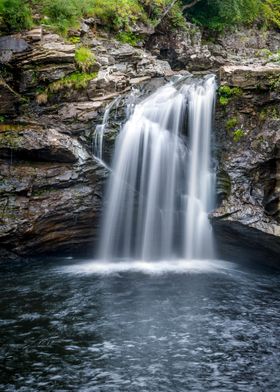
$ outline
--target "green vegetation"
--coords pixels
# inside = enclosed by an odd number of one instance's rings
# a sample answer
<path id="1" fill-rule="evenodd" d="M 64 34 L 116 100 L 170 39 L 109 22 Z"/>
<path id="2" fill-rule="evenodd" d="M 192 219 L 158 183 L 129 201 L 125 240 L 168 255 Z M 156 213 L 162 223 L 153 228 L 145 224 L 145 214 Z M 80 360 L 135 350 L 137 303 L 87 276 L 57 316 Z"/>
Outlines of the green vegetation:
<path id="1" fill-rule="evenodd" d="M 268 118 L 274 120 L 279 120 L 280 118 L 280 109 L 276 106 L 271 106 L 264 108 L 260 113 L 259 115 L 260 121 L 264 121 Z"/>
<path id="2" fill-rule="evenodd" d="M 0 0 L 0 26 L 3 31 L 18 31 L 30 28 L 32 24 L 32 14 L 41 16 L 41 22 L 65 35 L 69 29 L 78 27 L 82 17 L 96 17 L 108 30 L 120 33 L 133 33 L 136 24 L 140 23 L 151 27 L 161 25 L 161 29 L 186 28 L 185 18 L 202 26 L 218 31 L 242 24 L 248 25 L 256 23 L 263 27 L 271 27 L 280 28 L 280 0 L 274 0 L 174 0 L 66 0 Z M 127 35 L 120 35 L 120 39 L 128 42 L 135 37 Z"/>
<path id="3" fill-rule="evenodd" d="M 271 25 L 279 29 L 280 29 L 280 1 L 278 0 L 265 0 L 262 4 L 262 17 L 266 25 L 267 26 L 271 26 Z"/>
<path id="4" fill-rule="evenodd" d="M 233 133 L 233 141 L 237 143 L 238 142 L 245 136 L 245 133 L 243 129 L 236 129 Z"/>
<path id="5" fill-rule="evenodd" d="M 236 87 L 231 88 L 230 86 L 226 85 L 222 86 L 220 86 L 220 88 L 218 90 L 219 101 L 220 105 L 224 106 L 228 105 L 231 99 L 231 98 L 242 95 L 242 91 L 240 88 Z"/>
<path id="6" fill-rule="evenodd" d="M 91 51 L 91 50 L 85 47 L 81 47 L 75 50 L 75 60 L 80 70 L 84 72 L 88 72 L 93 65 L 95 64 L 96 60 L 95 56 L 94 55 Z"/>
<path id="7" fill-rule="evenodd" d="M 272 91 L 276 91 L 279 92 L 280 90 L 280 76 L 271 76 L 269 80 L 269 84 L 270 88 Z"/>
<path id="8" fill-rule="evenodd" d="M 221 31 L 228 27 L 239 24 L 249 24 L 255 21 L 261 12 L 261 0 L 211 0 L 209 1 L 200 1 L 193 7 L 189 11 L 189 15 L 191 16 L 192 20 L 201 25 L 211 29 Z"/>
<path id="9" fill-rule="evenodd" d="M 129 44 L 132 46 L 136 46 L 140 39 L 141 38 L 131 32 L 124 32 L 126 31 L 118 33 L 116 37 L 120 42 Z"/>
<path id="10" fill-rule="evenodd" d="M 233 141 L 237 143 L 238 142 L 246 135 L 246 132 L 241 128 L 237 128 L 239 122 L 237 117 L 230 117 L 226 122 L 225 127 L 228 132 L 231 138 L 232 136 Z"/>
<path id="11" fill-rule="evenodd" d="M 49 98 L 54 94 L 65 89 L 73 89 L 77 90 L 82 89 L 87 87 L 89 82 L 97 77 L 98 72 L 90 72 L 92 73 L 84 72 L 75 72 L 71 74 L 50 84 L 45 88 L 38 88 L 37 93 L 36 100 L 38 104 L 43 104 L 47 103 Z"/>
<path id="12" fill-rule="evenodd" d="M 199 0 L 194 6 L 187 10 L 192 20 L 198 24 L 213 30 L 221 31 L 227 28 L 242 24 L 249 25 L 255 22 L 259 22 L 262 27 L 273 27 L 280 28 L 280 4 L 279 0 Z M 189 4 L 190 0 L 185 0 L 184 3 Z"/>
<path id="13" fill-rule="evenodd" d="M 86 88 L 90 80 L 92 80 L 96 78 L 97 74 L 97 72 L 89 73 L 75 72 L 59 80 L 52 83 L 48 86 L 48 90 L 50 93 L 54 93 L 66 88 L 71 89 L 69 88 L 78 89 Z"/>
<path id="14" fill-rule="evenodd" d="M 19 136 L 18 131 L 13 131 L 10 129 L 8 130 L 4 130 L 1 132 L 0 133 L 0 147 L 7 148 L 16 149 L 18 148 L 20 144 L 21 136 Z"/>
<path id="15" fill-rule="evenodd" d="M 229 130 L 235 127 L 236 127 L 236 126 L 238 122 L 237 118 L 235 117 L 233 117 L 229 119 L 226 123 L 226 129 Z"/>
<path id="16" fill-rule="evenodd" d="M 0 24 L 3 30 L 8 31 L 17 31 L 27 29 L 32 26 L 32 17 L 30 5 L 27 1 L 19 0 L 0 0 Z"/>
<path id="17" fill-rule="evenodd" d="M 69 38 L 68 37 L 68 42 L 72 44 L 76 44 L 80 43 L 81 39 L 80 37 L 74 36 Z"/>
<path id="18" fill-rule="evenodd" d="M 276 52 L 271 52 L 269 49 L 265 48 L 261 50 L 256 54 L 260 57 L 263 57 L 267 59 L 268 61 L 273 62 L 280 62 L 280 50 L 279 50 Z"/>

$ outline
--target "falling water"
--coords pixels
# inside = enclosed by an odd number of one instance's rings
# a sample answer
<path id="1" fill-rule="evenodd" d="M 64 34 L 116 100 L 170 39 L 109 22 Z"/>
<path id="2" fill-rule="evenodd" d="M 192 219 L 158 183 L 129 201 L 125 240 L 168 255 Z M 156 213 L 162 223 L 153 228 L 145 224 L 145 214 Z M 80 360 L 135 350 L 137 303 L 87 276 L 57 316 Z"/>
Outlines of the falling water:
<path id="1" fill-rule="evenodd" d="M 98 160 L 102 161 L 103 159 L 103 147 L 104 133 L 105 133 L 111 111 L 114 106 L 119 102 L 120 98 L 118 95 L 110 104 L 107 105 L 103 117 L 102 124 L 97 125 L 95 132 L 95 136 L 93 142 L 93 154 Z"/>
<path id="2" fill-rule="evenodd" d="M 132 114 L 117 139 L 110 178 L 107 191 L 107 200 L 101 238 L 100 255 L 102 259 L 127 258 L 147 260 L 153 260 L 181 258 L 212 258 L 213 252 L 211 228 L 207 214 L 213 206 L 213 185 L 214 179 L 211 169 L 210 143 L 212 126 L 212 120 L 216 86 L 214 76 L 209 76 L 202 80 L 187 80 L 183 86 L 179 87 L 175 84 L 168 84 L 136 106 Z"/>

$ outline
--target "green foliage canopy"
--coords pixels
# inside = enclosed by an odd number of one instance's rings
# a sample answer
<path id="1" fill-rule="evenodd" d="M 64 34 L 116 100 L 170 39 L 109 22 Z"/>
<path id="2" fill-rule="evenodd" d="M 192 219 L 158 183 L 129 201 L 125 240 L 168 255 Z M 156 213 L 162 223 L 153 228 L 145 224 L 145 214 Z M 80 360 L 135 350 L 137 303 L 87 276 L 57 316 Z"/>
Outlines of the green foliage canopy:
<path id="1" fill-rule="evenodd" d="M 185 21 L 183 14 L 191 21 L 211 29 L 220 31 L 238 24 L 251 24 L 256 21 L 262 26 L 280 28 L 280 0 L 116 0 L 0 0 L 0 28 L 5 31 L 18 31 L 30 28 L 32 24 L 32 13 L 40 15 L 43 23 L 50 26 L 59 31 L 66 33 L 68 29 L 78 27 L 79 21 L 82 17 L 92 16 L 98 18 L 107 29 L 119 33 L 124 32 L 131 33 L 136 23 L 140 23 L 152 26 L 157 26 L 163 21 L 162 25 L 167 29 L 179 27 L 184 27 Z M 127 35 L 122 35 L 123 40 L 134 39 Z"/>

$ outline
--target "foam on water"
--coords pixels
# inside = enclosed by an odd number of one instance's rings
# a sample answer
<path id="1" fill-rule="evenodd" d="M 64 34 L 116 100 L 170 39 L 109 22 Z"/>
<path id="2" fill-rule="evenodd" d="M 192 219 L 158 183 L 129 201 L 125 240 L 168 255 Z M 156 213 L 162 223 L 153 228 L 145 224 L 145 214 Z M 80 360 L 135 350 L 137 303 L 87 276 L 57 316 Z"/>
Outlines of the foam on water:
<path id="1" fill-rule="evenodd" d="M 128 260 L 116 262 L 116 261 L 111 262 L 97 261 L 90 261 L 72 265 L 65 266 L 60 268 L 60 272 L 74 274 L 80 274 L 85 275 L 90 274 L 103 275 L 107 275 L 119 273 L 131 273 L 136 272 L 151 275 L 159 275 L 171 273 L 181 274 L 184 273 L 199 273 L 226 272 L 234 268 L 235 264 L 229 262 L 218 260 L 199 260 L 164 260 L 155 262 L 139 260 L 138 261 L 132 260 Z"/>

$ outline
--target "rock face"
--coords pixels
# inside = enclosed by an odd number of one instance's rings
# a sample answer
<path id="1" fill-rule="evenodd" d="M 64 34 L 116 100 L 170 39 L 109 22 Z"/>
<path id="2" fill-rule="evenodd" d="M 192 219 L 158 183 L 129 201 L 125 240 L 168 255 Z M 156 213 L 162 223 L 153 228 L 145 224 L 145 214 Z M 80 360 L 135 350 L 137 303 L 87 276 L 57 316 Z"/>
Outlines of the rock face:
<path id="1" fill-rule="evenodd" d="M 239 27 L 237 31 L 231 31 L 214 35 L 208 31 L 203 32 L 195 25 L 188 23 L 186 31 L 182 32 L 171 32 L 164 34 L 157 32 L 149 37 L 147 44 L 147 48 L 154 54 L 160 58 L 168 61 L 173 69 L 178 71 L 185 69 L 191 72 L 218 72 L 220 66 L 229 65 L 263 65 L 277 60 L 277 52 L 280 46 L 280 37 L 278 32 L 272 31 L 261 31 L 255 28 L 248 29 Z"/>
<path id="2" fill-rule="evenodd" d="M 168 61 L 171 65 L 172 69 L 177 70 L 187 69 L 189 71 L 204 71 L 219 66 L 219 64 L 209 50 L 207 45 L 203 45 L 201 31 L 195 26 L 189 23 L 187 26 L 187 30 L 183 32 L 176 32 L 178 31 L 171 32 L 167 35 L 158 33 L 151 36 L 147 43 L 147 48 L 160 58 Z"/>
<path id="3" fill-rule="evenodd" d="M 126 118 L 125 110 L 128 100 L 132 105 L 137 95 L 149 92 L 156 80 L 161 80 L 173 74 L 168 63 L 157 59 L 146 51 L 122 44 L 108 36 L 98 39 L 86 34 L 78 44 L 66 43 L 59 35 L 47 33 L 39 28 L 14 37 L 1 37 L 0 48 L 3 73 L 0 80 L 0 255 L 5 260 L 13 259 L 19 256 L 33 256 L 39 254 L 53 252 L 67 252 L 71 254 L 76 251 L 94 253 L 94 241 L 97 237 L 103 197 L 104 185 L 108 172 L 92 155 L 92 148 L 97 128 L 102 122 L 106 106 L 118 97 L 118 105 L 112 109 L 113 117 L 108 121 L 104 149 L 105 158 L 109 164 L 112 154 L 112 145 L 120 125 Z M 76 49 L 81 46 L 89 47 L 97 60 L 88 72 L 82 72 L 75 60 Z M 67 78 L 73 75 L 79 79 L 73 82 Z M 150 88 L 146 83 L 152 80 Z"/>
<path id="4" fill-rule="evenodd" d="M 223 231 L 228 233 L 228 240 L 237 247 L 248 242 L 258 255 L 256 258 L 265 258 L 263 249 L 270 249 L 272 259 L 279 264 L 280 240 L 280 91 L 279 84 L 280 67 L 262 66 L 254 67 L 234 66 L 222 68 L 220 75 L 222 85 L 227 86 L 228 90 L 220 88 L 220 98 L 226 92 L 228 96 L 227 101 L 219 98 L 217 115 L 217 147 L 219 162 L 218 186 L 222 201 L 220 207 L 213 213 L 213 222 L 220 239 Z"/>
<path id="5" fill-rule="evenodd" d="M 280 67 L 272 63 L 261 49 L 268 48 L 273 52 L 279 47 L 279 35 L 272 33 L 261 35 L 257 40 L 255 30 L 216 38 L 214 43 L 191 24 L 186 32 L 174 32 L 168 36 L 150 31 L 147 46 L 150 51 L 123 44 L 105 34 L 95 37 L 91 29 L 91 20 L 86 20 L 73 42 L 66 42 L 59 36 L 45 31 L 40 27 L 26 33 L 0 38 L 0 252 L 0 259 L 13 260 L 20 256 L 31 256 L 52 252 L 94 252 L 104 194 L 104 184 L 109 172 L 93 155 L 100 126 L 105 126 L 103 159 L 109 166 L 116 135 L 138 99 L 152 92 L 172 77 L 174 69 L 187 74 L 186 70 L 207 73 L 220 69 L 219 78 L 226 90 L 220 90 L 217 107 L 216 155 L 218 164 L 217 191 L 219 207 L 212 215 L 214 229 L 218 238 L 220 256 L 228 258 L 239 251 L 241 245 L 250 249 L 254 259 L 269 257 L 272 264 L 280 253 L 279 240 L 280 144 L 279 140 L 280 118 Z M 93 53 L 96 60 L 89 70 L 82 70 L 75 58 L 76 50 L 84 45 Z M 103 119 L 104 113 L 110 110 L 110 115 Z"/>

